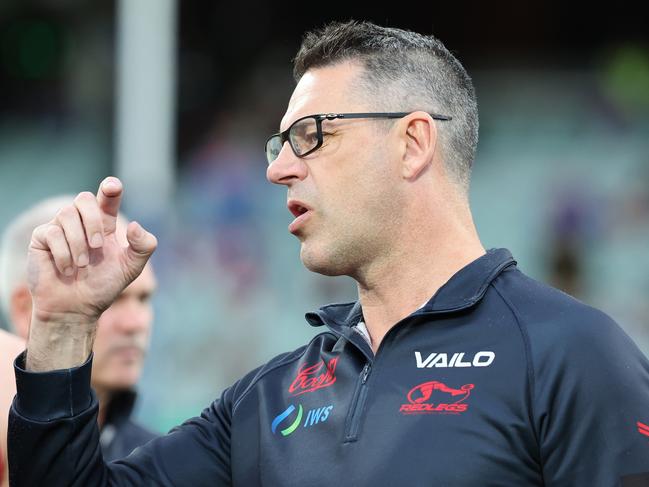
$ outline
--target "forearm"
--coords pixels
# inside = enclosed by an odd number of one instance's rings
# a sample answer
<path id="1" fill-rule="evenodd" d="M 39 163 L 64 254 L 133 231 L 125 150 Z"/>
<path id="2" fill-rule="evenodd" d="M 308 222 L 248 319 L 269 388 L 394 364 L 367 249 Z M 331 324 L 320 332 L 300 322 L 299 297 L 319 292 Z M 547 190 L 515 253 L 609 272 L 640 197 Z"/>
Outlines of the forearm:
<path id="1" fill-rule="evenodd" d="M 24 368 L 24 356 L 20 356 L 15 363 L 17 393 L 9 413 L 8 449 L 9 453 L 9 472 L 12 486 L 26 486 L 45 485 L 54 487 L 65 486 L 98 486 L 102 484 L 101 480 L 103 469 L 96 418 L 97 412 L 97 401 L 93 397 L 90 387 L 91 359 L 77 369 L 67 369 L 44 373 L 27 372 Z"/>
<path id="2" fill-rule="evenodd" d="M 26 370 L 37 372 L 45 372 L 55 370 L 67 369 L 80 366 L 87 360 L 91 352 L 96 332 L 96 322 L 88 323 L 76 317 L 64 316 L 38 316 L 34 313 L 30 327 L 30 333 L 27 345 Z"/>
<path id="3" fill-rule="evenodd" d="M 45 373 L 35 373 L 24 370 L 22 355 L 16 362 L 17 393 L 9 414 L 9 469 L 12 487 L 33 486 L 64 487 L 107 487 L 172 486 L 211 487 L 217 485 L 231 485 L 230 437 L 233 396 L 231 392 L 205 410 L 201 416 L 190 420 L 174 430 L 173 434 L 155 439 L 135 450 L 129 457 L 105 465 L 100 449 L 97 422 L 98 403 L 90 388 L 91 360 L 87 360 L 81 367 Z"/>

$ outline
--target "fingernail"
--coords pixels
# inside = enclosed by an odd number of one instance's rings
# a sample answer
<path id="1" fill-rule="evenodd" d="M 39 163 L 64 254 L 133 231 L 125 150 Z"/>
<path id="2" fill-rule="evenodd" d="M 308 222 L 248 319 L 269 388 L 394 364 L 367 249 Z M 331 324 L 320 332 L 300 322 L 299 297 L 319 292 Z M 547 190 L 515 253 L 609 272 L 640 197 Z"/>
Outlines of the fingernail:
<path id="1" fill-rule="evenodd" d="M 92 247 L 96 248 L 102 246 L 103 242 L 103 239 L 101 234 L 99 233 L 95 233 L 92 237 L 90 242 Z"/>
<path id="2" fill-rule="evenodd" d="M 73 275 L 74 271 L 75 270 L 71 267 L 66 267 L 64 271 L 64 274 L 69 277 Z"/>
<path id="3" fill-rule="evenodd" d="M 77 265 L 80 267 L 84 267 L 88 265 L 89 263 L 89 259 L 88 254 L 84 253 L 81 253 L 78 258 L 78 260 Z"/>
<path id="4" fill-rule="evenodd" d="M 134 235 L 139 238 L 140 237 L 143 235 L 143 229 L 139 223 L 137 222 L 135 222 L 136 228 L 135 226 Z"/>
<path id="5" fill-rule="evenodd" d="M 118 189 L 119 186 L 118 185 L 113 179 L 110 179 L 105 182 L 104 183 L 104 189 L 110 190 L 114 190 Z"/>

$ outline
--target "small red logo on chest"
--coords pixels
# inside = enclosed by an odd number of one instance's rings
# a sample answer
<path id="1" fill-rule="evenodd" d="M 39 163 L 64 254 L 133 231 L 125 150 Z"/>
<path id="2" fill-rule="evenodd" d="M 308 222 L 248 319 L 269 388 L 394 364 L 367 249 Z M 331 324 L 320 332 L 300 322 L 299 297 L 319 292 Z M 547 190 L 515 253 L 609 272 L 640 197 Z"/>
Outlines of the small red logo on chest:
<path id="1" fill-rule="evenodd" d="M 464 412 L 468 409 L 468 405 L 464 402 L 469 396 L 471 390 L 475 387 L 474 384 L 465 384 L 458 389 L 452 388 L 441 382 L 435 381 L 430 381 L 418 385 L 411 389 L 407 395 L 408 403 L 401 405 L 400 410 L 403 414 L 451 413 L 457 414 Z"/>
<path id="2" fill-rule="evenodd" d="M 336 381 L 335 370 L 337 363 L 338 357 L 335 357 L 327 363 L 323 360 L 313 365 L 307 365 L 302 367 L 288 389 L 290 394 L 295 396 L 333 385 Z"/>

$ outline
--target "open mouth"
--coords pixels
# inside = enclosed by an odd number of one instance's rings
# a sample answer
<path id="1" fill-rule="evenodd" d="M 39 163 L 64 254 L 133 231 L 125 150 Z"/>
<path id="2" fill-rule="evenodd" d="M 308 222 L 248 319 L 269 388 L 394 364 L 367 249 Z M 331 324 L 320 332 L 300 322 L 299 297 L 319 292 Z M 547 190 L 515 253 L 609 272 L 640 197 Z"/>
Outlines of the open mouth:
<path id="1" fill-rule="evenodd" d="M 122 346 L 112 350 L 113 354 L 121 359 L 130 361 L 141 360 L 144 354 L 143 350 L 137 346 Z"/>
<path id="2" fill-rule="evenodd" d="M 289 232 L 295 234 L 301 231 L 300 229 L 305 225 L 306 221 L 312 213 L 312 209 L 302 202 L 297 200 L 289 200 L 287 206 L 289 210 L 296 219 L 292 222 L 291 222 L 288 228 Z"/>
<path id="3" fill-rule="evenodd" d="M 310 210 L 310 209 L 303 205 L 297 202 L 289 202 L 288 207 L 289 211 L 296 217 L 298 217 L 304 214 Z"/>

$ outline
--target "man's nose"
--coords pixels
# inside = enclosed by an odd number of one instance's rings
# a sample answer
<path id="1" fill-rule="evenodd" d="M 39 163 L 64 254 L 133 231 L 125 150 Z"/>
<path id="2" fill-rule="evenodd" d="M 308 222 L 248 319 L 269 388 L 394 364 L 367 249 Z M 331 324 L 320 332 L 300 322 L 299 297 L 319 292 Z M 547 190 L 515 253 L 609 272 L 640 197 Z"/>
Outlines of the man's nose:
<path id="1" fill-rule="evenodd" d="M 277 158 L 267 168 L 267 180 L 276 184 L 289 185 L 299 180 L 304 180 L 308 173 L 308 168 L 304 160 L 296 156 L 290 146 L 287 140 L 283 146 Z"/>

